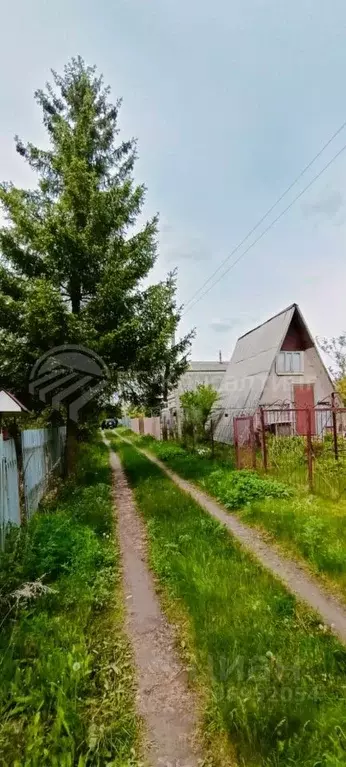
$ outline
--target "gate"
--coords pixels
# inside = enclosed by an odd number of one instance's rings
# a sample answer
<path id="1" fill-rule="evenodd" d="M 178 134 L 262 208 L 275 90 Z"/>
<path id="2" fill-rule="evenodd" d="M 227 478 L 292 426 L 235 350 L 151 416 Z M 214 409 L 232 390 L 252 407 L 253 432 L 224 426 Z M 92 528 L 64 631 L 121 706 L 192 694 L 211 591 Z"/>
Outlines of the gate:
<path id="1" fill-rule="evenodd" d="M 237 469 L 256 469 L 256 445 L 254 429 L 254 420 L 253 416 L 240 416 L 233 419 L 234 436 L 234 440 L 236 459 L 236 463 Z"/>

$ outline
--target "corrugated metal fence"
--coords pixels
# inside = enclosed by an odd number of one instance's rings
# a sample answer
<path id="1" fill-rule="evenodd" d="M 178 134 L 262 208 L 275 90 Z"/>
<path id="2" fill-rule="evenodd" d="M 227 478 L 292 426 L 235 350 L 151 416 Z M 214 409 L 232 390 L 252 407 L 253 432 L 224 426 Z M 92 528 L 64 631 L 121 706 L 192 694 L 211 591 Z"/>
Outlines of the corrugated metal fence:
<path id="1" fill-rule="evenodd" d="M 131 418 L 128 416 L 124 416 L 120 419 L 119 424 L 129 429 L 131 428 Z"/>
<path id="2" fill-rule="evenodd" d="M 9 523 L 20 525 L 19 483 L 15 445 L 14 440 L 3 440 L 1 433 L 0 436 L 0 548 L 3 548 L 5 536 L 6 528 Z"/>
<path id="3" fill-rule="evenodd" d="M 40 429 L 26 430 L 22 432 L 23 480 L 24 478 L 24 493 L 27 517 L 29 518 L 38 507 L 39 503 L 46 491 L 50 474 L 61 465 L 63 455 L 66 432 L 65 426 L 59 429 Z"/>
<path id="4" fill-rule="evenodd" d="M 21 436 L 22 448 L 22 476 L 19 474 L 16 455 L 15 444 L 13 440 L 4 440 L 0 433 L 0 548 L 3 547 L 6 530 L 8 523 L 19 525 L 21 520 L 20 507 L 19 485 L 23 485 L 26 518 L 29 518 L 38 507 L 39 503 L 47 489 L 49 478 L 52 472 L 61 470 L 66 436 L 66 428 L 62 427 L 58 429 L 35 429 L 23 431 Z"/>

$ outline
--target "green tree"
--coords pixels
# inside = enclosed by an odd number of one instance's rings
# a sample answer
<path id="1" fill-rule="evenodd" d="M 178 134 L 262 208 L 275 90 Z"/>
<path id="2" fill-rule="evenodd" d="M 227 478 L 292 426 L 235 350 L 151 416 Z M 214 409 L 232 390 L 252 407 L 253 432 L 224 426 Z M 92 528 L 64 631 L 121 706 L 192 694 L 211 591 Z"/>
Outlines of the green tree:
<path id="1" fill-rule="evenodd" d="M 196 429 L 199 436 L 203 436 L 207 422 L 213 406 L 217 401 L 219 397 L 218 393 L 211 385 L 199 384 L 195 390 L 187 391 L 180 395 L 180 401 L 184 416 L 184 421 L 188 428 L 192 427 Z"/>
<path id="2" fill-rule="evenodd" d="M 346 404 L 346 334 L 344 333 L 337 337 L 327 338 L 318 338 L 317 340 L 318 344 L 322 350 L 328 357 L 332 363 L 328 368 L 335 383 L 335 389 L 339 394 L 344 404 Z"/>
<path id="3" fill-rule="evenodd" d="M 332 375 L 337 379 L 346 377 L 346 334 L 344 333 L 337 337 L 327 338 L 317 338 L 318 344 L 322 350 L 328 357 L 332 364 L 329 368 Z"/>
<path id="4" fill-rule="evenodd" d="M 49 142 L 47 148 L 41 149 L 16 139 L 17 152 L 27 161 L 38 178 L 35 189 L 21 189 L 8 182 L 0 184 L 0 202 L 7 221 L 0 231 L 0 357 L 1 385 L 25 399 L 30 368 L 40 355 L 55 346 L 64 343 L 82 344 L 100 354 L 110 368 L 114 388 L 121 384 L 134 401 L 149 399 L 160 402 L 168 386 L 173 386 L 186 366 L 192 332 L 172 346 L 171 340 L 180 320 L 180 310 L 176 304 L 176 273 L 156 285 L 142 286 L 157 258 L 157 215 L 140 229 L 136 223 L 144 205 L 145 187 L 134 183 L 133 170 L 136 157 L 136 142 L 132 140 L 119 142 L 118 116 L 120 101 L 113 105 L 109 100 L 109 92 L 94 68 L 87 67 L 79 57 L 66 66 L 62 75 L 53 72 L 53 83 L 36 92 L 35 97 L 41 108 Z"/>

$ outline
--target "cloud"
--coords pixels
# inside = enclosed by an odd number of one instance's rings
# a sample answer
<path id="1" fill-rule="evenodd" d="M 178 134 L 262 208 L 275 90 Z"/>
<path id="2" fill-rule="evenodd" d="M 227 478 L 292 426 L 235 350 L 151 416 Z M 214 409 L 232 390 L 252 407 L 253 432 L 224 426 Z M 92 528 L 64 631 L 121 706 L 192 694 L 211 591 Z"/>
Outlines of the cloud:
<path id="1" fill-rule="evenodd" d="M 335 190 L 328 195 L 311 203 L 307 203 L 303 206 L 303 210 L 305 217 L 316 216 L 314 215 L 322 216 L 326 218 L 333 218 L 340 210 L 343 204 L 343 198 L 340 191 Z"/>
<path id="2" fill-rule="evenodd" d="M 188 240 L 180 245 L 178 244 L 165 248 L 161 248 L 163 252 L 167 261 L 181 261 L 200 262 L 205 261 L 209 258 L 210 254 L 206 247 L 201 243 L 193 243 Z"/>
<path id="3" fill-rule="evenodd" d="M 163 221 L 160 226 L 160 251 L 167 262 L 184 262 L 189 261 L 194 263 L 205 261 L 210 258 L 211 252 L 206 242 L 200 237 L 193 233 L 177 231 L 169 222 Z"/>
<path id="4" fill-rule="evenodd" d="M 226 332 L 234 327 L 235 324 L 233 320 L 221 319 L 214 319 L 210 324 L 210 328 L 216 332 L 221 333 Z"/>
<path id="5" fill-rule="evenodd" d="M 233 318 L 215 318 L 210 324 L 210 328 L 216 332 L 222 333 L 230 330 L 239 325 L 240 323 L 239 319 Z"/>
<path id="6" fill-rule="evenodd" d="M 217 318 L 213 319 L 209 326 L 214 332 L 223 333 L 231 330 L 235 328 L 243 328 L 245 325 L 249 330 L 256 325 L 256 318 L 245 313 L 240 313 L 237 317 L 223 318 Z"/>

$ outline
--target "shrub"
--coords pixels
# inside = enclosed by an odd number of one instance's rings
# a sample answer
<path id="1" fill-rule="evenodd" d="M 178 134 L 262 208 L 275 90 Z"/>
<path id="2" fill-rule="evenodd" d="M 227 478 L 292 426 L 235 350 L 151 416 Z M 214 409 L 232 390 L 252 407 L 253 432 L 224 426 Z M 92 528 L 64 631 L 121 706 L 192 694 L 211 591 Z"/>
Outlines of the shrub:
<path id="1" fill-rule="evenodd" d="M 223 468 L 211 473 L 209 477 L 205 479 L 204 483 L 207 489 L 214 495 L 228 508 L 233 509 L 238 508 L 256 499 L 262 499 L 266 497 L 281 498 L 287 498 L 292 494 L 292 490 L 281 483 L 274 480 L 263 479 L 253 472 L 245 470 L 241 471 L 225 471 Z"/>
<path id="2" fill-rule="evenodd" d="M 155 453 L 161 461 L 167 461 L 179 457 L 183 458 L 187 458 L 188 454 L 183 448 L 176 444 L 167 442 L 163 442 L 155 444 Z"/>

